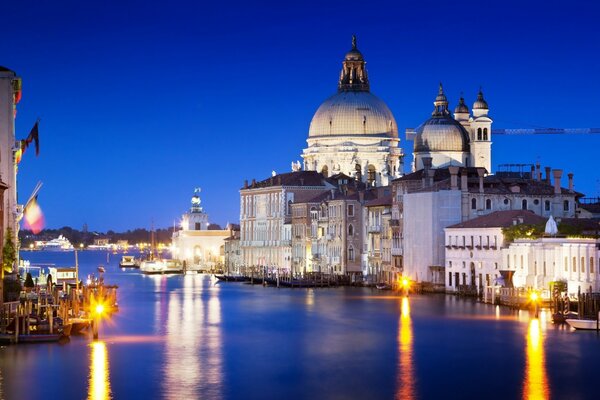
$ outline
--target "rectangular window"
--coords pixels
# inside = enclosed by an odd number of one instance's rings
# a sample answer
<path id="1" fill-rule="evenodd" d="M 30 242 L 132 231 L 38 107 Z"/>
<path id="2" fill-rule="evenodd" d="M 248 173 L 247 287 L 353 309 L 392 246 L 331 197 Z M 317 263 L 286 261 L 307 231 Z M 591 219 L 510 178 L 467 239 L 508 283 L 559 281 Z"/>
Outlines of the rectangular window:
<path id="1" fill-rule="evenodd" d="M 546 200 L 544 204 L 545 211 L 550 211 L 550 201 Z"/>
<path id="2" fill-rule="evenodd" d="M 347 213 L 349 217 L 353 217 L 354 215 L 354 205 L 348 205 Z"/>
<path id="3" fill-rule="evenodd" d="M 569 211 L 569 201 L 567 200 L 565 200 L 563 205 L 564 211 Z"/>
<path id="4" fill-rule="evenodd" d="M 451 286 L 452 286 L 452 274 L 450 271 L 448 274 L 448 285 Z"/>

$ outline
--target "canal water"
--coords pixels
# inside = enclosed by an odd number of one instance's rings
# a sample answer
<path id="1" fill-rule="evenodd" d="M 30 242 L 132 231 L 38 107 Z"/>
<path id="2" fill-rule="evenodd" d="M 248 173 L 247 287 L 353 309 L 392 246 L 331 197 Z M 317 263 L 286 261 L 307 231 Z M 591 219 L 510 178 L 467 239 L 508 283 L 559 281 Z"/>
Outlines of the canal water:
<path id="1" fill-rule="evenodd" d="M 120 257 L 97 251 L 84 251 L 79 254 L 82 275 L 95 272 L 99 264 L 106 266 L 105 281 L 119 285 L 119 312 L 102 323 L 99 340 L 94 342 L 87 336 L 72 337 L 66 344 L 30 344 L 0 347 L 0 399 L 107 399 L 300 399 L 438 399 L 442 398 L 489 399 L 597 398 L 600 369 L 600 337 L 594 332 L 580 332 L 552 325 L 546 312 L 536 320 L 525 311 L 516 311 L 442 295 L 400 297 L 388 292 L 356 288 L 313 289 L 281 289 L 235 283 L 218 283 L 209 275 L 165 276 L 144 276 L 136 270 L 119 270 L 118 263 Z M 74 253 L 24 252 L 22 258 L 37 262 L 73 265 Z"/>

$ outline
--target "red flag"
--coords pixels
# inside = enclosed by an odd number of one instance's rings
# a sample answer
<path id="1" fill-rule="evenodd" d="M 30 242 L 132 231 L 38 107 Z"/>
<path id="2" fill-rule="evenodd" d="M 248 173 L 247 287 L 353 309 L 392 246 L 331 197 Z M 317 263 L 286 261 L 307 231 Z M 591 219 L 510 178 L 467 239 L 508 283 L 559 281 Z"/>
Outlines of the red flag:
<path id="1" fill-rule="evenodd" d="M 44 218 L 42 211 L 37 202 L 37 196 L 31 199 L 25 207 L 24 212 L 24 217 L 26 224 L 32 231 L 35 234 L 39 233 L 43 228 L 45 223 Z"/>

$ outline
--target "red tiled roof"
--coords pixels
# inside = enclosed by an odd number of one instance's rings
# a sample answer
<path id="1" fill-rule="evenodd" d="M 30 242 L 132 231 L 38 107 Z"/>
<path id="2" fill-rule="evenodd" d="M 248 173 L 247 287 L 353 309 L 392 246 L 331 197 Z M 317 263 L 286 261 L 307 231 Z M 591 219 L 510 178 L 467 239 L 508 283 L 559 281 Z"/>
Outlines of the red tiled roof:
<path id="1" fill-rule="evenodd" d="M 538 215 L 528 210 L 509 210 L 505 211 L 498 211 L 473 219 L 457 224 L 448 227 L 451 228 L 481 228 L 504 227 L 509 227 L 513 225 L 515 220 L 519 221 L 518 223 L 533 225 L 545 224 L 548 219 Z"/>

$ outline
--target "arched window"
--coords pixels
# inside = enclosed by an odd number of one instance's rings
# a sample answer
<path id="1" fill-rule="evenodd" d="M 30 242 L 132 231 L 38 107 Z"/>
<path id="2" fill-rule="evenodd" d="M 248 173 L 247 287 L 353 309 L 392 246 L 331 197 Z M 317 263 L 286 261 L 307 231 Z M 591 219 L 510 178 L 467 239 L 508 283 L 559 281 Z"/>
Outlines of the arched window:
<path id="1" fill-rule="evenodd" d="M 354 229 L 352 224 L 351 223 L 348 227 L 348 236 L 353 236 L 354 234 Z"/>
<path id="2" fill-rule="evenodd" d="M 487 142 L 488 138 L 488 130 L 489 129 L 485 128 L 483 130 L 483 140 L 486 140 Z"/>
<path id="3" fill-rule="evenodd" d="M 476 198 L 472 198 L 471 203 L 471 207 L 474 211 L 475 210 L 477 209 L 477 202 Z"/>
<path id="4" fill-rule="evenodd" d="M 376 171 L 374 166 L 373 165 L 369 165 L 368 168 L 368 182 L 369 186 L 374 186 L 376 182 Z"/>
<path id="5" fill-rule="evenodd" d="M 492 203 L 491 199 L 486 199 L 486 208 L 487 210 L 491 210 L 492 208 Z"/>
<path id="6" fill-rule="evenodd" d="M 324 177 L 328 177 L 328 168 L 325 164 L 325 166 L 323 166 L 321 172 Z"/>
<path id="7" fill-rule="evenodd" d="M 477 130 L 477 140 L 482 140 L 482 130 L 483 129 L 479 128 Z"/>
<path id="8" fill-rule="evenodd" d="M 528 204 L 527 199 L 523 199 L 522 202 L 522 210 L 527 210 L 528 208 Z"/>
<path id="9" fill-rule="evenodd" d="M 354 250 L 352 246 L 349 246 L 348 251 L 348 260 L 350 261 L 354 261 Z"/>
<path id="10" fill-rule="evenodd" d="M 292 200 L 288 200 L 287 214 L 290 215 L 292 212 Z"/>

